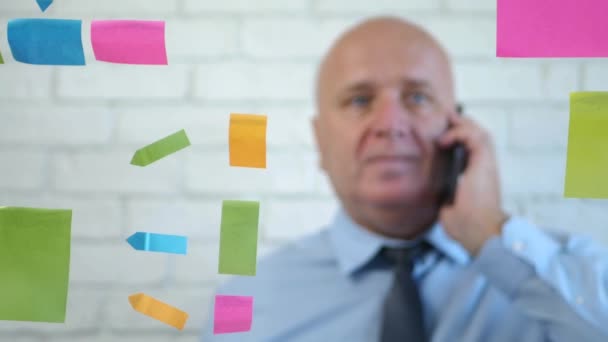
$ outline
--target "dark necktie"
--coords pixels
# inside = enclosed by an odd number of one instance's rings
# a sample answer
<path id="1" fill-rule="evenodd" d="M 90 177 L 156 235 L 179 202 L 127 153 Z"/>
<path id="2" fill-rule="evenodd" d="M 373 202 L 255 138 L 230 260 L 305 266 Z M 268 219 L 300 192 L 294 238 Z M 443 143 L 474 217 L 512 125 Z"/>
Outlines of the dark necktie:
<path id="1" fill-rule="evenodd" d="M 412 275 L 414 260 L 422 254 L 428 248 L 426 243 L 422 243 L 415 247 L 401 248 L 383 248 L 380 255 L 394 266 L 394 278 L 392 286 L 385 300 L 383 310 L 383 320 L 381 328 L 381 342 L 419 342 L 426 341 L 422 306 L 417 287 Z"/>

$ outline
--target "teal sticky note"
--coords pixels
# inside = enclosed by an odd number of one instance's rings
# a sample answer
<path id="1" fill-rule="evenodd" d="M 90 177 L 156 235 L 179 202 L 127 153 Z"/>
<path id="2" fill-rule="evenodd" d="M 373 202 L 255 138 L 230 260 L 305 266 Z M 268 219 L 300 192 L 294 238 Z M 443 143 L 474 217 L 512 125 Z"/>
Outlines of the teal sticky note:
<path id="1" fill-rule="evenodd" d="M 146 166 L 191 145 L 184 129 L 177 132 L 151 144 L 144 147 L 136 151 L 131 161 L 131 165 L 142 166 Z"/>
<path id="2" fill-rule="evenodd" d="M 6 320 L 61 323 L 65 321 L 69 278 L 72 211 L 62 210 L 4 207 L 0 207 L 0 320 Z"/>
<path id="3" fill-rule="evenodd" d="M 228 274 L 253 276 L 256 274 L 257 256 L 258 225 L 259 217 L 259 202 L 251 201 L 236 201 L 228 200 L 223 202 L 221 218 L 220 247 L 219 263 L 218 270 L 220 274 Z"/>
<path id="4" fill-rule="evenodd" d="M 52 19 L 35 19 L 14 19 L 9 21 L 7 31 L 8 39 L 12 54 L 15 60 L 23 63 L 41 65 L 85 65 L 85 59 L 81 36 L 81 32 L 82 20 Z"/>
<path id="5" fill-rule="evenodd" d="M 46 11 L 46 10 L 53 2 L 53 0 L 36 0 L 42 12 Z"/>

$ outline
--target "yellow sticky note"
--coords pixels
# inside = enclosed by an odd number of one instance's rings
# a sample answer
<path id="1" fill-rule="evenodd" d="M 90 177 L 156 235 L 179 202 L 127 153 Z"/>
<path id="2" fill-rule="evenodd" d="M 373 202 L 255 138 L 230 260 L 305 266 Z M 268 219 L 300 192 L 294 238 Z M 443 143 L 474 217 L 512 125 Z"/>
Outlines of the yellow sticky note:
<path id="1" fill-rule="evenodd" d="M 570 116 L 566 167 L 565 188 L 564 197 L 589 198 L 608 198 L 608 140 L 608 92 L 573 92 L 570 97 Z"/>
<path id="2" fill-rule="evenodd" d="M 183 329 L 188 318 L 188 314 L 187 313 L 143 293 L 140 293 L 129 296 L 129 301 L 131 305 L 136 311 L 181 330 Z"/>
<path id="3" fill-rule="evenodd" d="M 265 115 L 243 114 L 236 114 L 232 113 L 230 117 L 229 139 L 230 161 L 230 166 L 261 168 L 266 168 L 266 138 L 267 118 Z"/>

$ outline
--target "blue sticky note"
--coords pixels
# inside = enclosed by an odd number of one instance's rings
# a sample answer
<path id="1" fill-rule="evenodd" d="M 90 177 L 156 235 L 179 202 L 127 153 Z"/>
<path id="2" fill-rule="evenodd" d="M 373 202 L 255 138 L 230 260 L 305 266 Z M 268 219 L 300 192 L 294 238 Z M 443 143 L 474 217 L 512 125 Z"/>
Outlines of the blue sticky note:
<path id="1" fill-rule="evenodd" d="M 187 255 L 187 237 L 183 236 L 159 234 L 144 232 L 136 232 L 127 239 L 127 241 L 134 249 L 142 251 L 157 252 Z"/>
<path id="2" fill-rule="evenodd" d="M 40 8 L 43 12 L 52 4 L 53 0 L 36 0 Z"/>
<path id="3" fill-rule="evenodd" d="M 45 65 L 85 65 L 85 60 L 81 36 L 82 20 L 52 19 L 15 19 L 9 21 L 7 30 L 9 43 L 13 56 L 16 61 L 30 64 Z"/>

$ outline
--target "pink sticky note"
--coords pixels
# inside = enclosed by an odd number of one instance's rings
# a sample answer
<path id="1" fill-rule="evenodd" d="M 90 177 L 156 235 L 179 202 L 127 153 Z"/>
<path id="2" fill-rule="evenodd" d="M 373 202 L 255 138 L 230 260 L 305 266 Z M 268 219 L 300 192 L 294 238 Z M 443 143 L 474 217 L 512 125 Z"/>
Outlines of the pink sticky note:
<path id="1" fill-rule="evenodd" d="M 96 60 L 115 63 L 126 64 L 168 65 L 165 43 L 165 21 L 115 20 L 94 20 L 91 25 L 91 40 Z"/>
<path id="2" fill-rule="evenodd" d="M 608 21 L 606 17 L 608 10 L 608 1 L 604 0 L 497 0 L 497 56 L 502 57 L 608 57 Z"/>
<path id="3" fill-rule="evenodd" d="M 253 310 L 253 297 L 249 296 L 236 296 L 216 295 L 215 299 L 214 314 L 214 334 L 221 334 L 228 333 L 243 332 L 251 330 Z"/>

